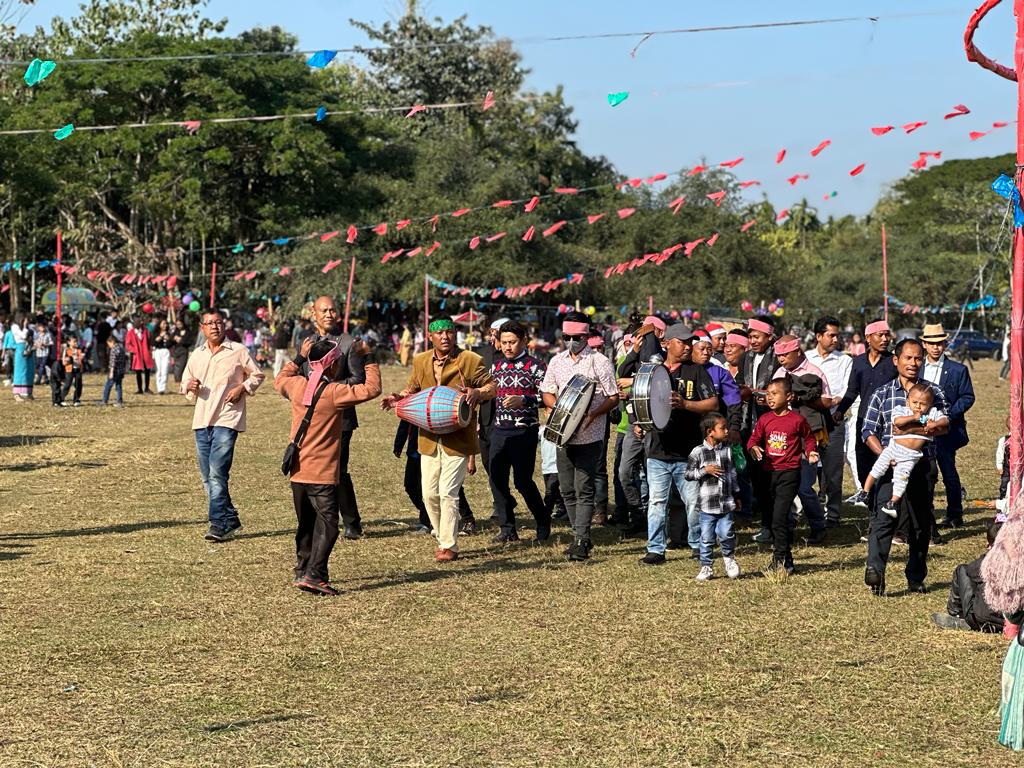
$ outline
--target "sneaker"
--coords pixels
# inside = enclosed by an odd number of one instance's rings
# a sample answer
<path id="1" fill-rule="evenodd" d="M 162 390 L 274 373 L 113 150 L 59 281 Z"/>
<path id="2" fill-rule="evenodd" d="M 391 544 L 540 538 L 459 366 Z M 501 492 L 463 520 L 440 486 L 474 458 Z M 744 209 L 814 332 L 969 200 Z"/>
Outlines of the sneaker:
<path id="1" fill-rule="evenodd" d="M 432 533 L 432 530 L 428 525 L 418 524 L 411 532 L 416 535 L 424 535 Z"/>
<path id="2" fill-rule="evenodd" d="M 67 403 L 62 401 L 58 404 L 60 408 L 61 407 L 70 407 L 70 404 Z"/>
<path id="3" fill-rule="evenodd" d="M 238 521 L 234 525 L 230 526 L 223 531 L 223 536 L 225 540 L 232 538 L 240 532 L 243 528 L 242 522 Z"/>
<path id="4" fill-rule="evenodd" d="M 772 532 L 766 528 L 761 528 L 752 538 L 755 543 L 762 544 L 767 544 L 772 543 L 773 539 Z"/>
<path id="5" fill-rule="evenodd" d="M 858 507 L 865 508 L 867 507 L 868 497 L 868 493 L 863 490 L 859 490 L 845 500 L 845 503 Z"/>
<path id="6" fill-rule="evenodd" d="M 878 596 L 884 596 L 885 592 L 885 582 L 884 575 L 872 567 L 867 567 L 865 571 L 864 580 L 866 585 L 870 587 L 873 595 Z"/>
<path id="7" fill-rule="evenodd" d="M 892 538 L 892 546 L 907 546 L 907 541 L 905 537 L 901 535 L 897 535 Z"/>
<path id="8" fill-rule="evenodd" d="M 971 630 L 970 625 L 962 618 L 953 616 L 946 614 L 933 613 L 929 615 L 933 624 L 941 629 L 952 630 Z"/>
<path id="9" fill-rule="evenodd" d="M 666 562 L 666 558 L 664 554 L 658 553 L 648 552 L 644 557 L 639 560 L 640 565 L 659 565 Z"/>
<path id="10" fill-rule="evenodd" d="M 945 543 L 945 541 L 941 535 L 937 528 L 933 529 L 930 538 L 930 544 L 935 545 L 941 545 Z"/>
<path id="11" fill-rule="evenodd" d="M 917 582 L 908 580 L 908 593 L 927 594 L 927 588 L 925 584 L 921 582 Z"/>
<path id="12" fill-rule="evenodd" d="M 896 505 L 895 506 L 891 500 L 881 506 L 881 510 L 884 514 L 893 519 L 897 518 L 898 514 L 898 509 Z"/>
<path id="13" fill-rule="evenodd" d="M 589 541 L 578 539 L 569 547 L 568 554 L 568 559 L 572 561 L 584 561 L 588 559 L 591 546 Z"/>
<path id="14" fill-rule="evenodd" d="M 459 535 L 470 536 L 477 534 L 477 525 L 475 519 L 471 518 L 465 521 L 461 526 L 459 530 Z"/>
<path id="15" fill-rule="evenodd" d="M 741 570 L 738 563 L 734 557 L 723 557 L 723 563 L 726 574 L 729 579 L 737 579 L 741 574 Z"/>
<path id="16" fill-rule="evenodd" d="M 702 565 L 700 568 L 694 580 L 703 581 L 711 580 L 714 576 L 712 566 L 708 565 Z"/>
<path id="17" fill-rule="evenodd" d="M 496 544 L 505 544 L 517 542 L 520 540 L 518 532 L 514 530 L 508 533 L 500 532 L 491 539 L 491 543 Z"/>
<path id="18" fill-rule="evenodd" d="M 218 527 L 211 525 L 204 537 L 205 540 L 215 542 L 222 542 L 227 540 L 224 530 Z"/>
<path id="19" fill-rule="evenodd" d="M 819 545 L 824 543 L 827 537 L 827 528 L 821 528 L 816 530 L 812 530 L 807 540 L 809 545 Z"/>
<path id="20" fill-rule="evenodd" d="M 81 407 L 82 405 L 83 404 L 79 401 L 77 400 L 72 403 L 72 407 Z"/>
<path id="21" fill-rule="evenodd" d="M 951 518 L 947 516 L 940 522 L 938 524 L 938 529 L 953 529 L 963 527 L 963 518 Z"/>
<path id="22" fill-rule="evenodd" d="M 123 403 L 119 402 L 117 402 L 113 404 L 113 408 L 117 408 L 119 409 L 124 407 Z"/>
<path id="23" fill-rule="evenodd" d="M 300 589 L 307 592 L 321 596 L 337 596 L 340 594 L 338 590 L 325 581 L 306 578 L 302 578 L 297 581 L 295 585 Z"/>

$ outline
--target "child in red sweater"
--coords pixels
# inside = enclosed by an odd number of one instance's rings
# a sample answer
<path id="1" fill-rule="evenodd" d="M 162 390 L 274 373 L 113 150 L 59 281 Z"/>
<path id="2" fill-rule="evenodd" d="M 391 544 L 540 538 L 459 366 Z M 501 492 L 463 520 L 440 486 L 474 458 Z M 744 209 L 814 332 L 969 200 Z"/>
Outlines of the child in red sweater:
<path id="1" fill-rule="evenodd" d="M 819 459 L 815 437 L 806 419 L 790 408 L 793 397 L 789 376 L 772 380 L 767 388 L 765 397 L 770 410 L 758 419 L 747 445 L 748 450 L 755 459 L 764 462 L 764 470 L 770 474 L 770 489 L 773 514 L 772 527 L 774 538 L 772 568 L 783 570 L 788 576 L 794 572 L 791 548 L 793 529 L 790 510 L 800 485 L 800 467 L 802 455 L 806 452 L 809 463 L 816 464 Z"/>

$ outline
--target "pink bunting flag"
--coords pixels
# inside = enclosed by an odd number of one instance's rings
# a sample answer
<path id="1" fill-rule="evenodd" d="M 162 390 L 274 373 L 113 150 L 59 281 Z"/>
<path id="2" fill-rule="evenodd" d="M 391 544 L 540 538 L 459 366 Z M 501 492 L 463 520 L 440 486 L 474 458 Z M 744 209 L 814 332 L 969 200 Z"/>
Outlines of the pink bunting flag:
<path id="1" fill-rule="evenodd" d="M 742 233 L 746 232 L 756 224 L 756 219 L 751 219 L 745 223 L 741 226 L 740 231 Z"/>
<path id="2" fill-rule="evenodd" d="M 691 177 L 707 170 L 705 166 L 698 164 L 689 171 L 687 175 Z"/>
<path id="3" fill-rule="evenodd" d="M 722 201 L 726 195 L 726 193 L 723 189 L 706 195 L 707 198 L 715 203 L 717 207 L 721 206 Z"/>
<path id="4" fill-rule="evenodd" d="M 795 186 L 799 180 L 805 180 L 809 179 L 809 174 L 796 174 L 786 179 L 790 185 Z"/>
<path id="5" fill-rule="evenodd" d="M 740 164 L 744 161 L 744 157 L 739 157 L 729 161 L 721 162 L 720 167 L 730 168 L 734 168 Z"/>
<path id="6" fill-rule="evenodd" d="M 787 150 L 783 148 L 777 153 L 775 161 L 777 165 L 782 163 L 786 155 Z"/>
<path id="7" fill-rule="evenodd" d="M 679 210 L 685 203 L 685 196 L 680 196 L 675 199 L 669 203 L 669 207 L 672 209 L 673 215 L 678 214 Z"/>
<path id="8" fill-rule="evenodd" d="M 90 280 L 95 280 L 100 271 L 97 270 L 92 270 L 87 272 L 87 278 Z"/>
<path id="9" fill-rule="evenodd" d="M 740 188 L 744 189 L 753 186 L 757 186 L 761 185 L 761 182 L 757 180 L 750 180 L 744 181 L 739 183 Z"/>
<path id="10" fill-rule="evenodd" d="M 675 253 L 683 248 L 683 244 L 678 243 L 663 250 L 657 259 L 657 263 L 662 263 Z"/>
<path id="11" fill-rule="evenodd" d="M 700 238 L 694 241 L 687 242 L 684 247 L 684 255 L 688 258 L 692 258 L 692 254 L 696 247 L 705 242 L 705 238 Z"/>
<path id="12" fill-rule="evenodd" d="M 190 120 L 182 123 L 182 125 L 186 130 L 189 135 L 195 135 L 201 126 L 201 121 L 195 120 Z"/>
<path id="13" fill-rule="evenodd" d="M 720 233 L 716 232 L 706 241 L 705 245 L 708 247 L 712 247 L 717 241 L 719 237 Z"/>
<path id="14" fill-rule="evenodd" d="M 340 236 L 340 231 L 336 230 L 336 231 L 329 232 L 321 235 L 319 240 L 322 242 L 327 242 L 335 237 Z"/>
<path id="15" fill-rule="evenodd" d="M 385 235 L 388 230 L 388 223 L 384 222 L 372 228 L 372 231 L 381 236 Z"/>
<path id="16" fill-rule="evenodd" d="M 514 204 L 512 200 L 501 200 L 492 204 L 492 208 L 500 208 L 509 207 Z"/>
<path id="17" fill-rule="evenodd" d="M 650 184 L 664 180 L 667 178 L 667 174 L 663 173 L 658 173 L 650 177 L 645 180 L 645 183 Z"/>
<path id="18" fill-rule="evenodd" d="M 532 212 L 537 206 L 539 202 L 539 196 L 533 196 L 529 202 L 524 205 L 524 211 L 528 212 Z"/>
<path id="19" fill-rule="evenodd" d="M 236 281 L 240 281 L 245 278 L 245 273 L 243 272 L 239 272 L 234 276 L 233 280 Z M 124 280 L 121 281 L 124 282 Z"/>
<path id="20" fill-rule="evenodd" d="M 819 143 L 810 153 L 812 157 L 815 157 L 819 154 L 826 148 L 831 145 L 832 141 L 830 139 L 826 139 Z"/>
<path id="21" fill-rule="evenodd" d="M 349 245 L 350 244 L 354 243 L 356 239 L 358 234 L 358 230 L 354 225 L 350 225 L 347 229 L 346 234 L 347 234 L 346 241 Z"/>
<path id="22" fill-rule="evenodd" d="M 441 243 L 436 241 L 424 252 L 424 256 L 430 256 L 434 252 L 441 247 Z"/>
<path id="23" fill-rule="evenodd" d="M 499 240 L 505 236 L 506 232 L 502 231 L 486 238 L 486 242 L 490 243 Z"/>
<path id="24" fill-rule="evenodd" d="M 787 218 L 790 214 L 790 209 L 782 209 L 776 217 L 776 221 L 780 221 L 785 218 Z"/>
<path id="25" fill-rule="evenodd" d="M 937 151 L 929 152 L 919 152 L 919 157 L 930 157 L 936 159 L 941 159 L 942 153 L 941 151 Z"/>
<path id="26" fill-rule="evenodd" d="M 495 105 L 495 98 L 493 92 L 489 90 L 486 94 L 483 101 L 482 107 L 482 111 L 486 111 Z"/>
<path id="27" fill-rule="evenodd" d="M 620 219 L 625 219 L 632 215 L 637 210 L 634 208 L 624 208 L 618 210 L 617 214 Z"/>
<path id="28" fill-rule="evenodd" d="M 437 228 L 439 222 L 440 214 L 436 214 L 430 218 L 429 221 L 432 227 L 432 232 L 436 232 Z"/>
<path id="29" fill-rule="evenodd" d="M 395 227 L 396 231 L 400 231 L 405 228 L 411 223 L 411 219 L 404 219 L 406 220 L 401 220 L 396 223 Z"/>
<path id="30" fill-rule="evenodd" d="M 1010 124 L 1007 122 L 998 121 L 992 123 L 992 128 L 997 129 L 1006 127 Z"/>
<path id="31" fill-rule="evenodd" d="M 6 283 L 1 287 L 0 288 L 0 293 L 4 293 L 10 290 L 10 283 Z"/>
<path id="32" fill-rule="evenodd" d="M 920 170 L 925 168 L 927 164 L 927 157 L 922 156 L 912 163 L 911 162 L 911 167 L 917 170 Z"/>
<path id="33" fill-rule="evenodd" d="M 251 280 L 253 279 L 257 276 L 258 272 L 256 271 L 251 271 L 246 274 L 246 280 Z"/>
<path id="34" fill-rule="evenodd" d="M 560 194 L 571 195 L 575 195 L 580 191 L 576 188 L 570 187 L 556 187 L 554 190 L 555 193 Z"/>
<path id="35" fill-rule="evenodd" d="M 473 236 L 469 242 L 469 250 L 476 250 L 479 246 L 481 242 L 481 237 L 477 236 Z"/>
<path id="36" fill-rule="evenodd" d="M 863 172 L 865 168 L 866 164 L 865 163 L 861 163 L 849 171 L 849 176 L 856 176 Z"/>
<path id="37" fill-rule="evenodd" d="M 467 208 L 462 208 L 451 213 L 451 217 L 460 217 L 470 212 L 473 209 Z"/>
<path id="38" fill-rule="evenodd" d="M 406 253 L 406 258 L 414 257 L 420 254 L 423 250 L 422 246 L 417 246 Z"/>
<path id="39" fill-rule="evenodd" d="M 326 273 L 330 271 L 336 267 L 341 264 L 341 260 L 332 260 L 328 261 L 322 269 L 322 273 Z"/>
<path id="40" fill-rule="evenodd" d="M 588 215 L 587 218 L 588 224 L 593 224 L 602 218 L 607 215 L 606 212 L 603 212 L 598 214 Z"/>
<path id="41" fill-rule="evenodd" d="M 566 221 L 562 220 L 557 222 L 553 224 L 542 232 L 543 237 L 547 237 L 557 232 L 566 225 Z"/>
<path id="42" fill-rule="evenodd" d="M 582 284 L 584 277 L 584 273 L 572 273 L 568 282 L 570 284 Z"/>
<path id="43" fill-rule="evenodd" d="M 962 104 L 957 104 L 952 107 L 952 111 L 944 116 L 945 121 L 946 120 L 959 116 L 965 115 L 970 113 L 969 108 Z"/>
<path id="44" fill-rule="evenodd" d="M 279 276 L 288 276 L 291 272 L 291 268 L 289 267 L 282 267 L 279 272 Z"/>
<path id="45" fill-rule="evenodd" d="M 927 121 L 918 121 L 905 124 L 902 127 L 906 134 L 910 134 L 923 126 L 927 125 Z"/>
<path id="46" fill-rule="evenodd" d="M 420 112 L 426 111 L 427 107 L 424 105 L 414 105 L 404 117 L 408 118 Z"/>
<path id="47" fill-rule="evenodd" d="M 531 241 L 535 233 L 535 227 L 531 225 L 524 234 L 521 239 L 525 242 Z"/>
<path id="48" fill-rule="evenodd" d="M 638 188 L 643 183 L 641 178 L 630 178 L 626 183 L 634 188 Z"/>
<path id="49" fill-rule="evenodd" d="M 615 270 L 615 266 L 610 266 L 605 270 L 604 275 L 605 279 L 610 278 L 611 274 Z M 6 290 L 9 286 L 5 285 L 3 290 Z"/>
<path id="50" fill-rule="evenodd" d="M 974 141 L 988 135 L 987 132 L 976 131 L 972 131 L 968 134 L 971 141 Z"/>

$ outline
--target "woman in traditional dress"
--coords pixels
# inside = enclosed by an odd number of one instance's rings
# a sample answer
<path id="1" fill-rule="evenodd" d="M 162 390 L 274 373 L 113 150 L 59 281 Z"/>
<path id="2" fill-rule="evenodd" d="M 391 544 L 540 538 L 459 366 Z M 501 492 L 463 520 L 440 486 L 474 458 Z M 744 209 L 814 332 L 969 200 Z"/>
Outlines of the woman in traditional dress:
<path id="1" fill-rule="evenodd" d="M 14 350 L 13 365 L 12 388 L 15 400 L 20 402 L 24 399 L 33 400 L 33 387 L 35 375 L 35 353 L 33 345 L 33 335 L 31 327 L 23 313 L 19 312 L 11 326 L 10 332 Z"/>

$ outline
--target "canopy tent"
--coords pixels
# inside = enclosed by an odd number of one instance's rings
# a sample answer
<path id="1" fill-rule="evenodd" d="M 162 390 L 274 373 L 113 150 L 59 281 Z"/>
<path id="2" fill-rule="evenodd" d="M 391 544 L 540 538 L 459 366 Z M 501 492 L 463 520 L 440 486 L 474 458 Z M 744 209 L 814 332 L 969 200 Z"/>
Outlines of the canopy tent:
<path id="1" fill-rule="evenodd" d="M 453 317 L 452 319 L 454 323 L 467 326 L 473 326 L 480 323 L 484 320 L 484 316 L 480 313 L 472 309 L 467 311 Z"/>
<path id="2" fill-rule="evenodd" d="M 62 288 L 61 295 L 62 310 L 71 312 L 89 309 L 102 306 L 106 306 L 97 300 L 93 291 L 85 288 L 74 287 Z M 53 288 L 45 292 L 41 302 L 44 308 L 51 310 L 56 308 L 57 298 L 57 289 Z"/>

